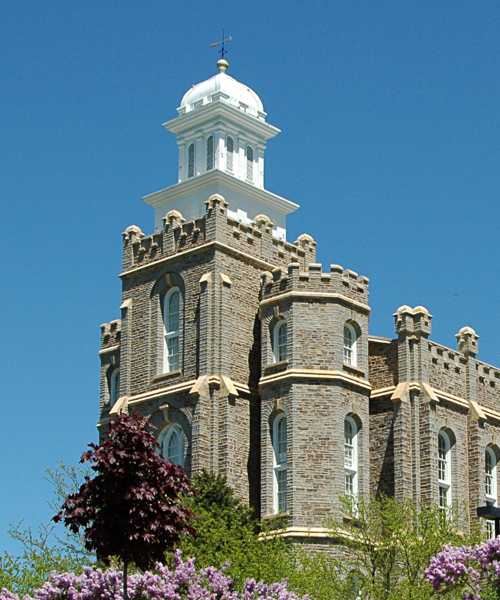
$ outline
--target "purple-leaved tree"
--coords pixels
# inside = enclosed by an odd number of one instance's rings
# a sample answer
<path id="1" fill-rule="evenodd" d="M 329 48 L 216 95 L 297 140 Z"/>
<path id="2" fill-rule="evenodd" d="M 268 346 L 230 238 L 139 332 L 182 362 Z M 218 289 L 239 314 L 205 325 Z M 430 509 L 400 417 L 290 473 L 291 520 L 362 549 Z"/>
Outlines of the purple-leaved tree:
<path id="1" fill-rule="evenodd" d="M 108 435 L 102 445 L 89 444 L 90 449 L 82 455 L 81 462 L 90 462 L 92 470 L 97 474 L 93 478 L 87 477 L 77 493 L 69 495 L 64 502 L 60 511 L 54 518 L 55 522 L 63 521 L 65 526 L 76 533 L 83 529 L 84 541 L 87 549 L 96 553 L 98 559 L 108 565 L 111 557 L 119 557 L 123 564 L 123 596 L 127 600 L 127 571 L 130 563 L 135 563 L 140 569 L 144 570 L 165 559 L 165 551 L 172 548 L 182 534 L 191 532 L 190 522 L 191 513 L 181 502 L 182 496 L 190 493 L 190 486 L 183 469 L 159 457 L 157 442 L 149 430 L 147 420 L 139 415 L 122 415 L 111 423 Z"/>

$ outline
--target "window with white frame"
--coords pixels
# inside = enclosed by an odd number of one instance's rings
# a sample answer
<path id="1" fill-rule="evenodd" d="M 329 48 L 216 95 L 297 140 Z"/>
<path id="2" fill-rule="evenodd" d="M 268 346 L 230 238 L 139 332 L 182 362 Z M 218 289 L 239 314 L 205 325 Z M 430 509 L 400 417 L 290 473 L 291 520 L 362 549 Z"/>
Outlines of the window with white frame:
<path id="1" fill-rule="evenodd" d="M 344 421 L 344 459 L 345 481 L 345 495 L 354 499 L 358 498 L 358 427 L 356 422 L 351 416 L 347 416 Z"/>
<path id="2" fill-rule="evenodd" d="M 487 447 L 485 451 L 485 487 L 486 503 L 493 506 L 497 506 L 498 491 L 497 490 L 497 455 L 495 451 L 492 447 Z M 489 519 L 486 523 L 487 534 L 489 538 L 495 537 L 495 522 Z"/>
<path id="3" fill-rule="evenodd" d="M 195 145 L 196 144 L 192 143 L 188 146 L 188 169 L 187 176 L 189 177 L 193 177 L 195 173 Z"/>
<path id="4" fill-rule="evenodd" d="M 119 368 L 114 368 L 111 373 L 109 377 L 108 385 L 109 397 L 109 402 L 112 407 L 115 404 L 119 397 L 119 387 L 120 383 L 119 374 Z"/>
<path id="5" fill-rule="evenodd" d="M 285 414 L 281 413 L 274 418 L 272 429 L 273 463 L 273 476 L 274 480 L 273 491 L 273 507 L 275 513 L 287 512 L 287 420 Z"/>
<path id="6" fill-rule="evenodd" d="M 164 345 L 163 366 L 163 372 L 166 373 L 179 370 L 180 366 L 180 352 L 181 298 L 180 292 L 178 288 L 174 287 L 165 294 L 163 304 Z"/>
<path id="7" fill-rule="evenodd" d="M 275 325 L 273 329 L 273 338 L 272 343 L 273 355 L 273 359 L 275 363 L 287 360 L 287 348 L 288 338 L 287 327 L 287 323 L 284 319 L 280 319 Z"/>
<path id="8" fill-rule="evenodd" d="M 227 170 L 231 171 L 233 170 L 234 158 L 234 142 L 232 137 L 228 136 L 226 138 L 226 166 Z"/>
<path id="9" fill-rule="evenodd" d="M 206 145 L 207 153 L 206 170 L 212 170 L 214 167 L 214 138 L 213 136 L 209 136 Z"/>
<path id="10" fill-rule="evenodd" d="M 343 338 L 343 359 L 344 363 L 350 366 L 357 367 L 357 333 L 355 327 L 351 323 L 347 323 L 344 325 Z"/>
<path id="11" fill-rule="evenodd" d="M 247 168 L 246 177 L 248 181 L 253 181 L 253 176 L 254 156 L 254 152 L 252 147 L 247 145 L 246 150 L 246 158 Z"/>
<path id="12" fill-rule="evenodd" d="M 451 478 L 451 443 L 449 435 L 444 431 L 440 431 L 438 437 L 438 505 L 441 510 L 447 510 L 451 507 L 452 501 Z"/>
<path id="13" fill-rule="evenodd" d="M 161 456 L 173 464 L 184 467 L 185 463 L 186 445 L 186 439 L 183 430 L 179 425 L 175 424 L 166 428 L 162 433 L 159 440 Z"/>

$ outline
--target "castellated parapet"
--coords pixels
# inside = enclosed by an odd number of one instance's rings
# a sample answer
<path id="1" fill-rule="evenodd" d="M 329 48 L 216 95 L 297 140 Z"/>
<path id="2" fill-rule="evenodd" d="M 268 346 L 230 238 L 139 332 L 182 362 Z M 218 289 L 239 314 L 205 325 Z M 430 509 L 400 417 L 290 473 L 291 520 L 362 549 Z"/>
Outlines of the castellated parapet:
<path id="1" fill-rule="evenodd" d="M 316 243 L 310 235 L 302 233 L 293 244 L 273 236 L 273 224 L 270 218 L 263 214 L 258 214 L 252 222 L 243 223 L 228 215 L 229 202 L 219 194 L 213 194 L 205 200 L 206 212 L 204 216 L 198 219 L 186 221 L 180 211 L 172 210 L 164 216 L 162 230 L 146 236 L 137 225 L 129 226 L 123 233 L 123 271 L 150 265 L 181 252 L 195 251 L 197 247 L 202 247 L 214 242 L 222 244 L 267 263 L 272 267 L 280 265 L 284 267 L 291 262 L 297 262 L 303 266 L 316 260 Z"/>
<path id="2" fill-rule="evenodd" d="M 113 321 L 106 323 L 101 324 L 100 329 L 100 345 L 101 349 L 105 349 L 120 345 L 121 333 L 121 320 L 113 320 Z"/>
<path id="3" fill-rule="evenodd" d="M 309 263 L 303 266 L 297 262 L 291 262 L 286 269 L 278 268 L 263 274 L 263 285 L 262 292 L 263 298 L 267 298 L 290 291 L 303 292 L 311 292 L 313 298 L 315 293 L 334 294 L 348 298 L 366 306 L 368 305 L 369 287 L 369 280 L 366 276 L 362 276 L 350 269 L 346 269 L 339 265 L 332 264 L 328 272 L 323 271 L 320 263 Z"/>

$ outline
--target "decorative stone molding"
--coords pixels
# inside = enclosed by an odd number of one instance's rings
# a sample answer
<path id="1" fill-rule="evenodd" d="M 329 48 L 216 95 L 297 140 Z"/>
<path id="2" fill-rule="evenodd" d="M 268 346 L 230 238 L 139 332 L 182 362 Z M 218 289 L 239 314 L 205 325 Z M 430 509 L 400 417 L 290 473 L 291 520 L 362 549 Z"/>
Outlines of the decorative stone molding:
<path id="1" fill-rule="evenodd" d="M 478 344 L 479 336 L 472 327 L 468 326 L 463 326 L 456 335 L 457 343 L 457 347 L 458 351 L 467 356 L 475 357 L 478 352 Z"/>
<path id="2" fill-rule="evenodd" d="M 211 209 L 215 208 L 219 206 L 226 210 L 229 204 L 221 194 L 215 193 L 210 196 L 205 202 L 207 209 Z"/>
<path id="3" fill-rule="evenodd" d="M 144 237 L 144 234 L 139 226 L 135 225 L 129 225 L 122 234 L 124 240 L 129 241 L 133 241 L 136 239 L 140 239 Z"/>
<path id="4" fill-rule="evenodd" d="M 169 211 L 165 216 L 162 221 L 163 221 L 164 228 L 168 226 L 172 227 L 173 226 L 177 226 L 177 227 L 181 226 L 185 219 L 180 211 L 174 209 Z"/>

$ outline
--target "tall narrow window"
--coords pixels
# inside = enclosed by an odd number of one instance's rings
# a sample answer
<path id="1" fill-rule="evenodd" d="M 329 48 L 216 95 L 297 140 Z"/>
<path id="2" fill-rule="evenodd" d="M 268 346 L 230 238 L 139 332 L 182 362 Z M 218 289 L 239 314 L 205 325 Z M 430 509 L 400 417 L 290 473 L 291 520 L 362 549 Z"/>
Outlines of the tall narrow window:
<path id="1" fill-rule="evenodd" d="M 485 451 L 485 487 L 486 503 L 493 506 L 497 506 L 497 499 L 498 495 L 497 486 L 497 456 L 493 448 L 487 447 Z M 495 522 L 491 520 L 486 522 L 487 533 L 489 538 L 495 537 Z"/>
<path id="2" fill-rule="evenodd" d="M 254 154 L 253 149 L 251 146 L 247 146 L 246 149 L 246 155 L 247 171 L 246 175 L 248 181 L 253 181 L 253 172 Z"/>
<path id="3" fill-rule="evenodd" d="M 172 463 L 180 466 L 184 466 L 185 460 L 186 442 L 184 433 L 179 425 L 172 425 L 161 433 L 159 442 L 162 457 L 166 459 Z"/>
<path id="4" fill-rule="evenodd" d="M 227 170 L 232 171 L 233 169 L 233 163 L 234 143 L 233 138 L 227 135 L 226 140 L 226 166 Z"/>
<path id="5" fill-rule="evenodd" d="M 451 505 L 452 498 L 451 489 L 451 445 L 449 436 L 446 432 L 441 431 L 438 436 L 438 474 L 439 508 L 442 510 L 448 510 Z"/>
<path id="6" fill-rule="evenodd" d="M 119 397 L 119 369 L 115 368 L 111 373 L 109 379 L 109 400 L 111 408 L 115 404 Z"/>
<path id="7" fill-rule="evenodd" d="M 207 171 L 213 169 L 214 167 L 214 138 L 215 137 L 212 136 L 208 137 L 206 146 L 207 150 L 207 158 L 206 167 Z"/>
<path id="8" fill-rule="evenodd" d="M 275 513 L 287 512 L 287 421 L 285 415 L 282 413 L 275 417 L 273 424 L 272 439 L 274 462 L 273 468 L 274 484 L 274 497 L 273 501 Z"/>
<path id="9" fill-rule="evenodd" d="M 180 308 L 180 292 L 178 288 L 173 288 L 164 296 L 163 311 L 164 333 L 164 352 L 163 371 L 168 372 L 177 371 L 180 367 Z"/>
<path id="10" fill-rule="evenodd" d="M 193 177 L 195 173 L 195 147 L 194 143 L 191 143 L 188 148 L 188 177 Z"/>
<path id="11" fill-rule="evenodd" d="M 279 362 L 287 360 L 287 345 L 288 341 L 287 328 L 287 324 L 285 320 L 281 319 L 277 323 L 274 327 L 273 332 L 273 356 L 274 362 Z"/>
<path id="12" fill-rule="evenodd" d="M 344 458 L 345 480 L 345 495 L 354 499 L 358 498 L 358 428 L 356 423 L 352 417 L 346 416 L 344 423 Z"/>
<path id="13" fill-rule="evenodd" d="M 343 338 L 343 359 L 345 364 L 355 367 L 357 366 L 357 335 L 356 331 L 354 327 L 351 323 L 347 323 L 344 325 Z"/>

